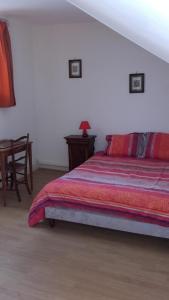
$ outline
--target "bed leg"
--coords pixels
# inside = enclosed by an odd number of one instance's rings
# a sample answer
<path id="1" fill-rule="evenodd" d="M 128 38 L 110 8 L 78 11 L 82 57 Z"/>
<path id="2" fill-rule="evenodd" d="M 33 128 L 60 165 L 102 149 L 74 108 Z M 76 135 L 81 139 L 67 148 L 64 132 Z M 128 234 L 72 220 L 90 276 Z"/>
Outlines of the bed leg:
<path id="1" fill-rule="evenodd" d="M 55 219 L 48 219 L 49 226 L 52 228 L 56 227 L 55 226 Z"/>

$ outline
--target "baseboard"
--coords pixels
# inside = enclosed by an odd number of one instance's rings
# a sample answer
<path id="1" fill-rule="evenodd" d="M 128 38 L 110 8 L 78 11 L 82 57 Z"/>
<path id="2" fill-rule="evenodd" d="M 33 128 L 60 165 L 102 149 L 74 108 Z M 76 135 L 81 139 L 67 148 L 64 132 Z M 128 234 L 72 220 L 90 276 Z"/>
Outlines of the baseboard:
<path id="1" fill-rule="evenodd" d="M 50 169 L 54 170 L 63 171 L 67 172 L 69 170 L 67 166 L 56 165 L 47 163 L 43 163 L 39 162 L 38 164 L 38 168 Z"/>

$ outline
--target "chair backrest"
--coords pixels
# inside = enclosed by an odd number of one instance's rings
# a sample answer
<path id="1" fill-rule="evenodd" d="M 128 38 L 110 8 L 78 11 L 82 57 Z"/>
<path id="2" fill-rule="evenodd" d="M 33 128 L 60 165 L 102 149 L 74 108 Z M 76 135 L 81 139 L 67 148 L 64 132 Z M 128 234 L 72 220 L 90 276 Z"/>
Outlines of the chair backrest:
<path id="1" fill-rule="evenodd" d="M 28 155 L 29 139 L 29 134 L 25 135 L 18 138 L 19 139 L 11 140 L 11 150 L 12 164 L 14 173 L 17 173 L 17 165 L 22 165 L 24 170 L 25 175 L 27 172 Z"/>

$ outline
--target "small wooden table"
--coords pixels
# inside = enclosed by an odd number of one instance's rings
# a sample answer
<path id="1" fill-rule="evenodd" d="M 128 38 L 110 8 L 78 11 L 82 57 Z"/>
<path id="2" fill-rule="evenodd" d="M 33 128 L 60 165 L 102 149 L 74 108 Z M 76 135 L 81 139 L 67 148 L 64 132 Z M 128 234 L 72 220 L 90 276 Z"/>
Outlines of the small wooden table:
<path id="1" fill-rule="evenodd" d="M 2 190 L 4 193 L 7 189 L 7 183 L 6 179 L 7 175 L 7 167 L 6 169 L 7 164 L 7 160 L 8 156 L 12 154 L 11 144 L 10 140 L 0 140 L 0 165 L 2 181 Z M 33 189 L 33 182 L 32 163 L 32 143 L 30 140 L 28 149 L 29 163 L 29 169 L 30 183 L 30 187 L 32 191 Z M 15 147 L 15 153 L 17 153 L 25 149 L 25 144 L 20 142 Z"/>

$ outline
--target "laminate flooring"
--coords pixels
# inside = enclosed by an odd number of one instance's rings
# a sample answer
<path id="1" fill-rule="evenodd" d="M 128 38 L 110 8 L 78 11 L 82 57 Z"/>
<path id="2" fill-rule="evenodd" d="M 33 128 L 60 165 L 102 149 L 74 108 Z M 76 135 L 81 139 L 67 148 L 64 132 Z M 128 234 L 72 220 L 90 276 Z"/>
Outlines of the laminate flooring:
<path id="1" fill-rule="evenodd" d="M 18 203 L 15 192 L 9 192 L 7 198 L 7 207 L 3 207 L 1 201 L 0 214 L 0 300 L 111 300 L 169 300 L 169 240 L 149 237 L 110 230 L 106 230 L 92 227 L 64 222 L 57 222 L 55 228 L 51 229 L 46 222 L 30 229 L 27 224 L 27 215 L 32 199 L 27 193 L 23 186 L 21 192 L 23 201 Z M 53 170 L 45 170 L 41 169 L 34 173 L 35 188 L 34 195 L 47 182 L 63 174 Z"/>

